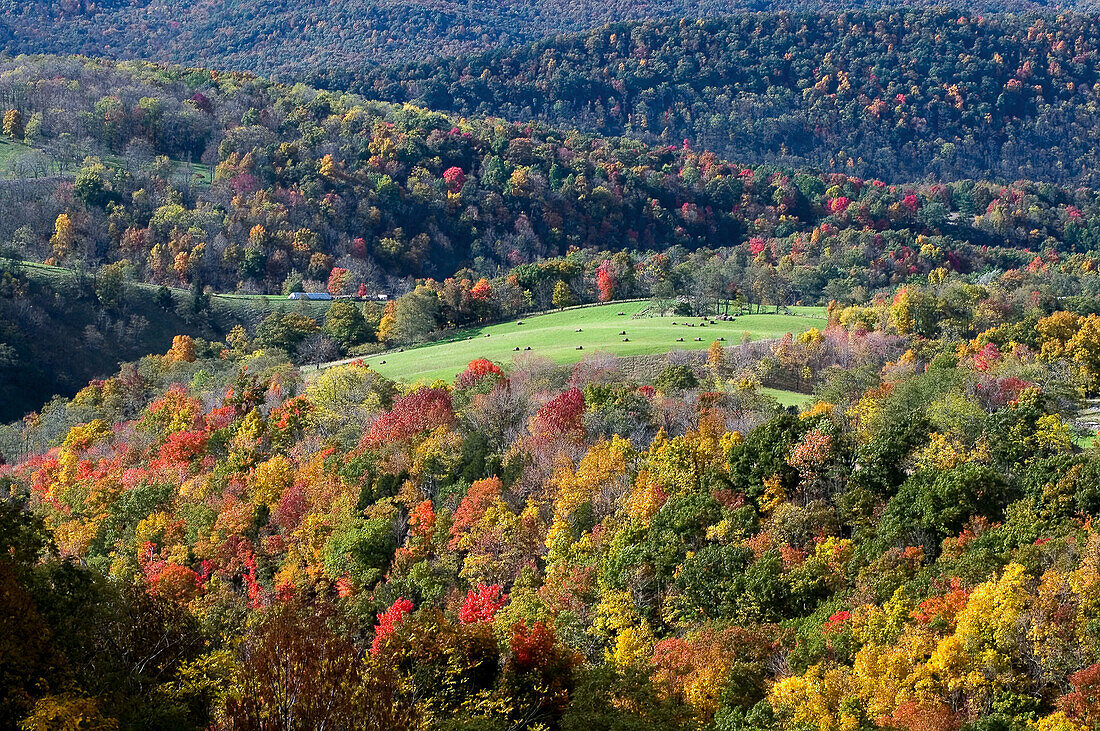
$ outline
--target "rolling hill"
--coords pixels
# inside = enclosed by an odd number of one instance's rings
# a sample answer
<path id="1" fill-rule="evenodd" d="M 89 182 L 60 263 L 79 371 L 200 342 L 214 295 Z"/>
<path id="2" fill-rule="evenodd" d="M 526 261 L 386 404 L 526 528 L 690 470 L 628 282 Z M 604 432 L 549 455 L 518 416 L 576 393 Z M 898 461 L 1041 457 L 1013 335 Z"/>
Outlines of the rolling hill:
<path id="1" fill-rule="evenodd" d="M 568 3 L 562 0 L 438 2 L 419 0 L 343 0 L 339 2 L 272 0 L 248 3 L 237 0 L 210 0 L 203 2 L 132 0 L 35 0 L 23 4 L 9 0 L 1 4 L 0 47 L 9 53 L 77 53 L 119 59 L 142 59 L 224 69 L 249 70 L 292 80 L 304 72 L 334 67 L 357 68 L 366 63 L 385 63 L 472 52 L 488 48 L 505 47 L 587 29 L 622 20 L 658 17 L 712 17 L 738 12 L 768 10 L 831 11 L 864 7 L 888 7 L 892 4 L 870 0 L 836 0 L 781 2 L 774 0 L 628 0 L 611 4 L 589 0 Z M 1028 0 L 983 1 L 964 5 L 978 11 L 1034 11 L 1066 5 Z"/>
<path id="2" fill-rule="evenodd" d="M 616 23 L 585 32 L 472 55 L 345 70 L 333 65 L 317 73 L 314 83 L 396 102 L 408 101 L 459 115 L 498 115 L 516 121 L 536 120 L 606 135 L 626 135 L 655 144 L 689 144 L 737 161 L 814 167 L 897 183 L 977 177 L 1041 180 L 1097 186 L 1099 166 L 1094 143 L 1100 133 L 1100 117 L 1095 113 L 1100 67 L 1100 35 L 1093 14 L 985 14 L 975 7 L 897 10 L 867 8 L 840 13 L 747 13 L 725 18 L 654 19 Z"/>

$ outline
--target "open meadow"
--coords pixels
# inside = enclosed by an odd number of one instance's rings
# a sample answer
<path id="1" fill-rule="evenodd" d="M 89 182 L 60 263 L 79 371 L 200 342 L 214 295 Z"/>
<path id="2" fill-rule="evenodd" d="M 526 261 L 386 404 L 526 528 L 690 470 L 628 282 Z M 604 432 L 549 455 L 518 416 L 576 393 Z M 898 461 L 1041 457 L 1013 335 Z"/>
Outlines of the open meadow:
<path id="1" fill-rule="evenodd" d="M 476 358 L 485 358 L 504 365 L 518 355 L 536 355 L 560 363 L 575 362 L 594 352 L 605 352 L 621 356 L 650 355 L 679 350 L 705 349 L 716 340 L 723 340 L 725 345 L 736 345 L 748 338 L 754 341 L 824 327 L 824 307 L 795 307 L 790 314 L 763 314 L 743 315 L 727 321 L 679 316 L 649 316 L 643 313 L 650 303 L 639 301 L 569 309 L 456 332 L 445 340 L 397 352 L 389 351 L 361 359 L 384 376 L 405 381 L 452 379 Z"/>

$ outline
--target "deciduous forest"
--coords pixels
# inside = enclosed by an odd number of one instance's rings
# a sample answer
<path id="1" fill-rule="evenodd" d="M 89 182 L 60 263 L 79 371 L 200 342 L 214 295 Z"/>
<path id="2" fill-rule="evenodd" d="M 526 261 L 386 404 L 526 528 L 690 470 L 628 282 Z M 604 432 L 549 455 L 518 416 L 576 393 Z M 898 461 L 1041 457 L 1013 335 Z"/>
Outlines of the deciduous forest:
<path id="1" fill-rule="evenodd" d="M 7 7 L 0 23 L 0 364 L 0 728 L 24 731 L 143 729 L 545 731 L 1081 731 L 1100 727 L 1100 380 L 1100 183 L 1097 160 L 1100 41 L 1089 6 L 745 7 L 735 3 L 462 5 L 34 3 Z M 404 366 L 448 354 L 454 369 L 414 375 Z"/>

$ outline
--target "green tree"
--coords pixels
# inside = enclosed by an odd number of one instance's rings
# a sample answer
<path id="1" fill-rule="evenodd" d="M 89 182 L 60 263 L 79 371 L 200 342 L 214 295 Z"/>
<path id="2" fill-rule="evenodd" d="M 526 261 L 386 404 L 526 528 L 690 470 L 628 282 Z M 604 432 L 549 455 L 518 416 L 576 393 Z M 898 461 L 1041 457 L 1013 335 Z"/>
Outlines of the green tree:
<path id="1" fill-rule="evenodd" d="M 393 321 L 386 333 L 386 341 L 395 344 L 409 344 L 421 340 L 438 328 L 441 306 L 437 295 L 428 287 L 421 285 L 395 302 Z"/>
<path id="2" fill-rule="evenodd" d="M 324 334 L 339 342 L 345 349 L 368 341 L 372 333 L 363 314 L 355 304 L 345 301 L 334 301 L 327 312 L 323 329 Z"/>
<path id="3" fill-rule="evenodd" d="M 299 345 L 309 336 L 320 332 L 321 328 L 311 317 L 294 312 L 286 313 L 273 313 L 266 317 L 257 330 L 257 339 L 262 346 L 280 348 L 291 354 L 295 353 Z"/>
<path id="4" fill-rule="evenodd" d="M 1001 475 L 989 467 L 973 463 L 965 463 L 948 470 L 925 468 L 918 471 L 899 489 L 897 494 L 888 504 L 881 521 L 881 536 L 887 544 L 900 545 L 923 544 L 928 552 L 937 550 L 943 538 L 960 532 L 968 520 L 977 515 L 999 520 L 1013 493 Z"/>
<path id="5" fill-rule="evenodd" d="M 282 295 L 289 295 L 295 292 L 304 292 L 304 276 L 297 270 L 292 270 L 285 278 L 282 288 Z"/>
<path id="6" fill-rule="evenodd" d="M 83 166 L 77 174 L 74 184 L 74 192 L 79 199 L 89 206 L 104 207 L 110 202 L 120 200 L 110 179 L 110 170 L 97 158 L 90 157 L 86 159 Z"/>
<path id="7" fill-rule="evenodd" d="M 670 364 L 662 371 L 654 381 L 654 385 L 664 393 L 694 388 L 698 387 L 699 383 L 698 378 L 690 366 L 684 365 Z"/>
<path id="8" fill-rule="evenodd" d="M 26 125 L 24 132 L 24 141 L 29 144 L 35 144 L 39 142 L 42 136 L 43 116 L 41 112 L 35 112 L 30 118 Z"/>
<path id="9" fill-rule="evenodd" d="M 118 307 L 123 301 L 126 291 L 127 281 L 131 275 L 131 265 L 126 259 L 112 264 L 104 265 L 97 270 L 95 278 L 95 290 L 97 299 L 106 307 Z"/>

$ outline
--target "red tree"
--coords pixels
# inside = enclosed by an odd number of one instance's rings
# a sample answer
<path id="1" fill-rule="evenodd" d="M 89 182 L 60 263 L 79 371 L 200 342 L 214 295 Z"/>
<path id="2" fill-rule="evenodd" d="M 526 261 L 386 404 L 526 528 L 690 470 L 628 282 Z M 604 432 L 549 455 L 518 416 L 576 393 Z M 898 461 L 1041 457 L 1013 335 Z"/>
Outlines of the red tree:
<path id="1" fill-rule="evenodd" d="M 201 590 L 201 582 L 197 573 L 189 568 L 174 564 L 167 564 L 158 572 L 151 577 L 151 593 L 178 603 L 185 603 L 195 598 Z"/>
<path id="2" fill-rule="evenodd" d="M 330 273 L 327 285 L 328 292 L 334 297 L 343 293 L 348 281 L 349 273 L 346 268 L 334 267 Z"/>
<path id="3" fill-rule="evenodd" d="M 452 550 L 457 548 L 463 536 L 482 519 L 489 507 L 501 496 L 502 484 L 500 479 L 495 476 L 490 478 L 475 481 L 470 487 L 454 514 L 450 530 L 451 539 L 448 545 Z"/>
<path id="4" fill-rule="evenodd" d="M 460 388 L 467 388 L 478 383 L 486 376 L 501 376 L 503 372 L 499 366 L 484 358 L 478 358 L 468 364 L 467 369 L 460 374 L 456 380 L 456 386 Z"/>
<path id="5" fill-rule="evenodd" d="M 499 609 L 503 607 L 507 600 L 507 596 L 502 594 L 502 586 L 495 584 L 489 587 L 480 582 L 475 590 L 468 591 L 465 602 L 459 613 L 459 619 L 462 624 L 469 624 L 492 621 Z"/>
<path id="6" fill-rule="evenodd" d="M 448 168 L 444 173 L 443 177 L 450 192 L 455 193 L 460 191 L 466 179 L 466 177 L 462 169 L 456 166 Z"/>
<path id="7" fill-rule="evenodd" d="M 531 433 L 538 439 L 547 441 L 562 437 L 576 438 L 581 436 L 582 425 L 581 421 L 585 408 L 584 394 L 575 387 L 552 399 L 539 409 L 530 424 Z"/>
<path id="8" fill-rule="evenodd" d="M 170 434 L 167 440 L 160 448 L 157 460 L 152 463 L 152 467 L 162 467 L 187 464 L 205 452 L 207 437 L 206 432 L 183 431 Z"/>
<path id="9" fill-rule="evenodd" d="M 371 650 L 372 654 L 377 653 L 385 639 L 394 632 L 397 627 L 404 621 L 405 616 L 413 611 L 413 603 L 409 600 L 399 597 L 390 607 L 377 615 L 377 624 Z"/>
<path id="10" fill-rule="evenodd" d="M 490 283 L 485 278 L 481 278 L 470 290 L 470 295 L 473 299 L 484 302 L 489 300 L 492 295 L 492 289 Z"/>
<path id="11" fill-rule="evenodd" d="M 390 411 L 383 413 L 373 422 L 362 440 L 362 445 L 367 448 L 375 448 L 382 445 L 403 441 L 424 431 L 451 423 L 454 419 L 454 414 L 451 395 L 447 390 L 424 387 L 398 400 Z"/>
<path id="12" fill-rule="evenodd" d="M 614 274 L 611 270 L 611 264 L 610 260 L 605 260 L 598 268 L 596 274 L 597 286 L 599 290 L 599 300 L 604 302 L 612 300 L 615 294 L 616 282 Z"/>
<path id="13" fill-rule="evenodd" d="M 1057 700 L 1057 706 L 1068 716 L 1090 726 L 1100 720 L 1100 663 L 1084 668 L 1069 677 L 1073 690 Z"/>
<path id="14" fill-rule="evenodd" d="M 555 636 L 543 622 L 535 622 L 528 628 L 522 621 L 512 626 L 509 644 L 512 655 L 511 663 L 513 670 L 528 671 L 545 663 L 553 654 L 555 643 Z"/>

